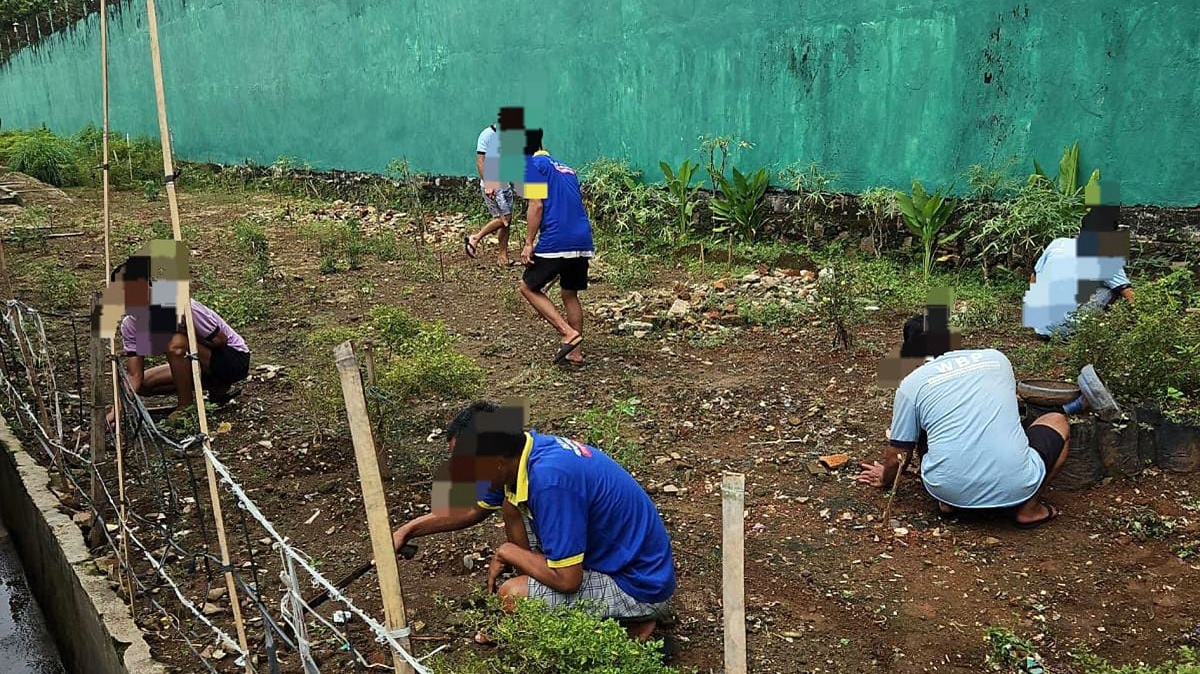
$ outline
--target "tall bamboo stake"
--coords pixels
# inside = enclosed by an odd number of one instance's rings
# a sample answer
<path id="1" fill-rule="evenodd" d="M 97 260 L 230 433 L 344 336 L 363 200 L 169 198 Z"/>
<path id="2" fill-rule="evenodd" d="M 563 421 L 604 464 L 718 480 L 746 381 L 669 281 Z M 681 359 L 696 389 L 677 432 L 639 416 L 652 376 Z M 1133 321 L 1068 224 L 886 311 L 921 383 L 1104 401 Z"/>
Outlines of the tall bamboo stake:
<path id="1" fill-rule="evenodd" d="M 127 507 L 125 491 L 120 385 L 117 370 L 115 335 L 110 344 L 110 366 L 113 397 L 114 433 L 118 487 L 118 521 L 121 545 L 118 553 L 122 561 L 119 565 L 118 577 L 129 597 L 131 614 L 135 613 L 133 573 L 129 560 L 126 530 Z M 111 284 L 110 201 L 108 164 L 109 160 L 109 149 L 108 145 L 109 123 L 107 34 L 106 8 L 107 0 L 101 0 L 100 15 L 101 73 L 102 83 L 102 148 L 103 216 L 105 255 L 105 285 Z M 92 450 L 93 479 L 98 479 L 97 462 L 103 460 L 105 452 L 102 442 L 94 442 Z M 98 415 L 93 413 L 93 424 L 98 423 Z M 104 437 L 94 431 L 93 436 Z"/>
<path id="2" fill-rule="evenodd" d="M 191 361 L 193 376 L 194 396 L 198 422 L 201 434 L 212 508 L 221 556 L 230 604 L 240 646 L 247 656 L 244 660 L 245 671 L 249 674 L 253 671 L 236 583 L 230 568 L 230 559 L 218 484 L 214 468 L 210 458 L 211 446 L 206 411 L 204 404 L 199 358 L 192 357 Z M 182 242 L 181 227 L 175 183 L 174 168 L 167 116 L 155 4 L 154 0 L 146 0 L 153 72 L 164 169 L 164 177 L 174 239 Z M 198 349 L 190 297 L 190 287 L 185 286 L 184 312 L 190 354 L 198 354 Z"/>
<path id="3" fill-rule="evenodd" d="M 724 633 L 724 671 L 728 674 L 746 674 L 747 670 L 744 589 L 744 499 L 745 492 L 744 475 L 739 473 L 724 473 L 722 483 L 722 606 Z"/>

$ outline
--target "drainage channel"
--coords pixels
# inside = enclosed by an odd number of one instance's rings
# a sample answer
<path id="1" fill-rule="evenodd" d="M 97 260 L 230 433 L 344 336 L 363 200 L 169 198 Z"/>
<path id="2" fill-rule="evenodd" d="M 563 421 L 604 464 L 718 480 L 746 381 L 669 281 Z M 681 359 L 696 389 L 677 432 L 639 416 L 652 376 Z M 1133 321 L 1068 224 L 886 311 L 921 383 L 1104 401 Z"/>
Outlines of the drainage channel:
<path id="1" fill-rule="evenodd" d="M 0 523 L 0 669 L 7 674 L 61 674 L 65 672 L 39 606 L 32 596 L 17 552 L 10 539 L 7 530 Z"/>

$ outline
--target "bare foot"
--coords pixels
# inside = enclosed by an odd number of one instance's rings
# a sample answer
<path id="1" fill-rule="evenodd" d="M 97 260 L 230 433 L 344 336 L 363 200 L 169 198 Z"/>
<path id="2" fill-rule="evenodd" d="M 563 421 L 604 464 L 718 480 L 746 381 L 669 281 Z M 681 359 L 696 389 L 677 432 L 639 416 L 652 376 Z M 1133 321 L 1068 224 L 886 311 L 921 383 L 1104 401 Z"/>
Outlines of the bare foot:
<path id="1" fill-rule="evenodd" d="M 657 624 L 654 620 L 626 624 L 627 635 L 632 639 L 639 641 L 647 641 L 651 636 Z"/>

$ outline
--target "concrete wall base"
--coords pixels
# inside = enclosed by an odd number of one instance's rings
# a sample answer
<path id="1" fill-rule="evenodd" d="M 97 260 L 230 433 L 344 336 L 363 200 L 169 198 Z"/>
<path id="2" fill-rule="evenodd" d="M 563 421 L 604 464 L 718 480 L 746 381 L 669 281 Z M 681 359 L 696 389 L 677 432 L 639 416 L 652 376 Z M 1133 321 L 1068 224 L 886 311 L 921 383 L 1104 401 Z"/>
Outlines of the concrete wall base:
<path id="1" fill-rule="evenodd" d="M 165 667 L 153 661 L 143 635 L 130 616 L 128 606 L 109 588 L 106 576 L 94 563 L 79 528 L 60 510 L 61 505 L 49 488 L 49 473 L 23 449 L 4 419 L 0 416 L 0 513 L 26 569 L 31 590 L 42 609 L 67 671 L 77 674 L 165 674 Z"/>

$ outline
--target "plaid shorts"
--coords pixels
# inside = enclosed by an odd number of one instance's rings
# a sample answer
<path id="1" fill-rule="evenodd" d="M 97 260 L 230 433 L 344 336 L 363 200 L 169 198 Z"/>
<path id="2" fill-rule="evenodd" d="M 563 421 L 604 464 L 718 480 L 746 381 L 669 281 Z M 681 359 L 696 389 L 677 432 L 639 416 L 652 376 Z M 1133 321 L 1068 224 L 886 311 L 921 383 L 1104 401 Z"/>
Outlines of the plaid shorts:
<path id="1" fill-rule="evenodd" d="M 666 614 L 667 602 L 650 603 L 640 602 L 621 589 L 611 577 L 602 573 L 584 569 L 581 586 L 577 592 L 570 594 L 558 592 L 544 585 L 531 577 L 528 580 L 528 597 L 541 600 L 549 606 L 573 606 L 579 604 L 592 609 L 600 618 L 629 619 L 656 619 Z M 540 552 L 540 546 L 527 518 L 524 522 L 532 550 Z"/>
<path id="2" fill-rule="evenodd" d="M 488 211 L 493 218 L 511 215 L 512 211 L 514 195 L 512 185 L 505 185 L 504 187 L 496 189 L 492 197 L 487 196 L 486 187 L 481 186 L 481 193 Z"/>

